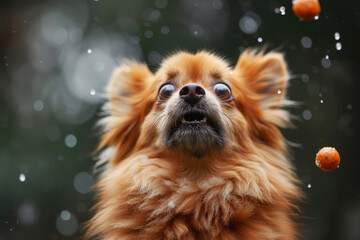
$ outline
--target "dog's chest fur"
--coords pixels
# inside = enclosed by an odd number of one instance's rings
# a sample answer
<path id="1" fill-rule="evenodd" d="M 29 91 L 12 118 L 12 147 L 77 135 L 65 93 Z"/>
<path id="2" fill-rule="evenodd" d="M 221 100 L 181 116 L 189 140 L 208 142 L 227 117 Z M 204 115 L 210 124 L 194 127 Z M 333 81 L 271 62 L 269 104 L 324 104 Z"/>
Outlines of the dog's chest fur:
<path id="1" fill-rule="evenodd" d="M 136 228 L 145 229 L 148 231 L 158 231 L 165 232 L 169 225 L 173 224 L 180 219 L 189 231 L 196 233 L 199 239 L 205 239 L 211 236 L 216 236 L 225 229 L 229 229 L 252 216 L 255 212 L 254 210 L 262 204 L 271 200 L 270 189 L 266 189 L 262 186 L 268 186 L 269 181 L 263 173 L 239 166 L 235 167 L 219 176 L 214 175 L 210 175 L 200 178 L 194 178 L 186 176 L 180 176 L 166 169 L 166 163 L 156 162 L 160 160 L 151 160 L 141 157 L 145 161 L 136 166 L 132 166 L 131 169 L 136 176 L 129 185 L 127 196 L 122 201 L 123 207 L 133 209 L 132 214 L 143 213 L 144 220 L 139 222 Z M 247 177 L 250 173 L 253 177 L 251 178 Z"/>

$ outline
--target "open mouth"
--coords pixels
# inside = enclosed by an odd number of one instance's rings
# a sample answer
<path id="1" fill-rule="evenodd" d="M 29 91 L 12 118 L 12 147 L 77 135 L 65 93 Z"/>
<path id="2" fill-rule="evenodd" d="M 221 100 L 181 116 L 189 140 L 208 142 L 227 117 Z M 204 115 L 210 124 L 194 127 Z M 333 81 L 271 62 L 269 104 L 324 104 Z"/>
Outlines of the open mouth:
<path id="1" fill-rule="evenodd" d="M 177 120 L 174 124 L 169 130 L 166 140 L 166 145 L 170 148 L 176 148 L 180 150 L 187 155 L 197 157 L 201 157 L 209 153 L 212 148 L 220 147 L 224 145 L 225 140 L 221 125 L 216 120 L 216 116 L 211 115 L 211 112 L 193 111 L 184 111 L 178 115 Z"/>
<path id="2" fill-rule="evenodd" d="M 178 149 L 187 155 L 197 157 L 201 157 L 210 152 L 212 148 L 217 148 L 223 146 L 225 142 L 224 132 L 223 131 L 220 123 L 215 111 L 210 110 L 206 111 L 206 106 L 201 109 L 182 109 L 179 111 L 175 111 L 176 115 L 172 118 L 176 121 L 173 121 L 168 130 L 166 136 L 166 144 L 169 149 Z"/>
<path id="3" fill-rule="evenodd" d="M 185 113 L 181 120 L 181 123 L 186 124 L 194 124 L 203 123 L 207 123 L 208 120 L 204 113 L 196 112 L 191 112 L 189 113 Z"/>

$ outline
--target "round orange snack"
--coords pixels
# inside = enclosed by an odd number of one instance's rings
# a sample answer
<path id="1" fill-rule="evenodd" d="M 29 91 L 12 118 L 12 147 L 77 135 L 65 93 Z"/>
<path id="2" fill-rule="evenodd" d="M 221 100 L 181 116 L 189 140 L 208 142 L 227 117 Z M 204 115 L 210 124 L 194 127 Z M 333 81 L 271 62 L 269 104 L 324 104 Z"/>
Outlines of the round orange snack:
<path id="1" fill-rule="evenodd" d="M 315 17 L 318 16 L 321 11 L 321 9 L 320 4 L 318 0 L 293 0 L 292 4 L 292 8 L 295 15 L 302 20 L 308 21 L 310 20 L 314 20 Z"/>
<path id="2" fill-rule="evenodd" d="M 319 168 L 325 171 L 332 171 L 336 169 L 339 165 L 340 161 L 340 156 L 336 149 L 331 147 L 322 147 L 324 148 L 320 149 L 316 156 L 316 160 L 315 163 Z"/>

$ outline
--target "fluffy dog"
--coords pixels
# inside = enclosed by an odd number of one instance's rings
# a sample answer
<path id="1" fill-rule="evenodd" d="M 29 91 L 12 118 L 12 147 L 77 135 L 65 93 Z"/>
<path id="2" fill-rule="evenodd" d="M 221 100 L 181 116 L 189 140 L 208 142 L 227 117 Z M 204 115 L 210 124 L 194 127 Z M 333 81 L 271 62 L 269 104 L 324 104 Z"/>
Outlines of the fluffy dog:
<path id="1" fill-rule="evenodd" d="M 205 240 L 220 239 L 265 240 L 296 239 L 298 231 L 294 219 L 296 215 L 296 203 L 302 195 L 298 187 L 299 182 L 288 159 L 285 140 L 278 128 L 289 126 L 289 113 L 280 108 L 290 103 L 284 96 L 289 77 L 285 61 L 280 53 L 247 50 L 241 54 L 235 67 L 231 68 L 227 62 L 214 54 L 203 51 L 194 54 L 180 52 L 165 59 L 156 73 L 150 72 L 146 65 L 130 61 L 117 68 L 107 88 L 109 100 L 104 107 L 109 116 L 100 121 L 104 131 L 99 149 L 105 149 L 101 155 L 99 164 L 105 164 L 106 168 L 96 186 L 99 198 L 95 208 L 95 216 L 88 222 L 87 239 L 146 239 L 154 240 L 161 239 L 201 239 Z"/>

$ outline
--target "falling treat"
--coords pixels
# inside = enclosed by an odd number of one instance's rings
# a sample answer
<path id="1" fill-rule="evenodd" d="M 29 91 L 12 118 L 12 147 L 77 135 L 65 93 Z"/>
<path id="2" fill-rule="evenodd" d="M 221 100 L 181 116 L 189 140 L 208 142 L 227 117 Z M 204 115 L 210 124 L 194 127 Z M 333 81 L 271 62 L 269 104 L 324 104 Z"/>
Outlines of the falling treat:
<path id="1" fill-rule="evenodd" d="M 312 20 L 313 20 L 318 16 L 321 11 L 321 9 L 320 4 L 318 0 L 293 0 L 292 4 L 292 8 L 294 13 L 299 19 L 307 21 Z"/>
<path id="2" fill-rule="evenodd" d="M 339 154 L 335 148 L 329 147 L 324 147 L 317 153 L 316 158 L 315 164 L 321 169 L 325 171 L 332 171 L 336 169 L 339 165 L 340 161 L 340 157 Z"/>

